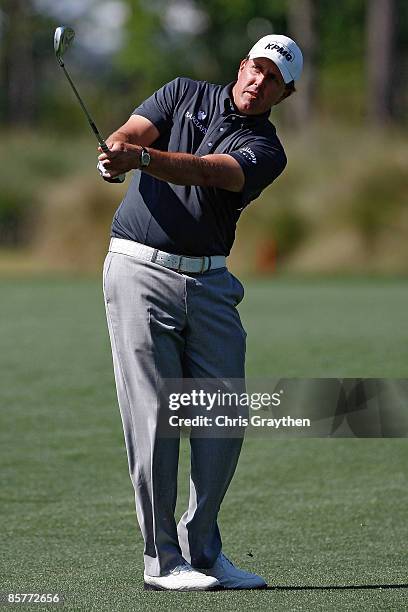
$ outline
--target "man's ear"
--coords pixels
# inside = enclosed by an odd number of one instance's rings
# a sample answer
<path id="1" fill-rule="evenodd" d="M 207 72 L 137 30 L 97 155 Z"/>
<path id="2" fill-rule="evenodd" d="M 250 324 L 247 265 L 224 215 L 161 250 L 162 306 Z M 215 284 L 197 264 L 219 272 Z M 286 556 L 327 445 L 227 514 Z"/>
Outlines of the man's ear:
<path id="1" fill-rule="evenodd" d="M 241 73 L 245 66 L 248 60 L 249 59 L 245 58 L 240 62 L 239 71 L 238 69 L 238 74 Z"/>
<path id="2" fill-rule="evenodd" d="M 280 103 L 294 93 L 294 89 L 289 87 L 285 87 L 285 89 L 281 97 L 275 102 L 275 106 Z"/>

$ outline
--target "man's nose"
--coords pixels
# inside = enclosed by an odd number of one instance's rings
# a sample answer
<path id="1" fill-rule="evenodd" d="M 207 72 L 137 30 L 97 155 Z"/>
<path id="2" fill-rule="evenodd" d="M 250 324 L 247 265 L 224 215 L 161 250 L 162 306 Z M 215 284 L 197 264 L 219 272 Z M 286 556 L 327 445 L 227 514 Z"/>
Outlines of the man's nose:
<path id="1" fill-rule="evenodd" d="M 265 80 L 265 75 L 264 75 L 261 73 L 257 75 L 256 80 L 256 84 L 257 88 L 261 88 Z"/>

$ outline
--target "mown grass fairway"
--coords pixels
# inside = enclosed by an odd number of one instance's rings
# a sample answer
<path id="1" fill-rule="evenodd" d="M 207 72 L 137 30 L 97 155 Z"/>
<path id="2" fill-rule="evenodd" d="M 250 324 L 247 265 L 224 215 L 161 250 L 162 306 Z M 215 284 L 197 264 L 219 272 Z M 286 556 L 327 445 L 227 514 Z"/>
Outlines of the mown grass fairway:
<path id="1" fill-rule="evenodd" d="M 1 375 L 0 401 L 1 519 L 0 591 L 60 593 L 65 596 L 65 610 L 164 610 L 404 610 L 407 602 L 407 473 L 408 445 L 405 439 L 369 439 L 247 440 L 235 478 L 229 490 L 220 517 L 225 551 L 237 564 L 265 575 L 270 591 L 172 594 L 142 591 L 142 553 L 116 400 L 100 283 L 93 280 L 48 280 L 4 280 L 0 281 Z M 240 309 L 248 334 L 248 376 L 315 376 L 408 377 L 408 282 L 401 280 L 278 280 L 246 283 L 247 295 Z M 186 440 L 182 448 L 179 515 L 186 504 L 188 463 Z M 46 609 L 28 605 L 26 609 Z"/>

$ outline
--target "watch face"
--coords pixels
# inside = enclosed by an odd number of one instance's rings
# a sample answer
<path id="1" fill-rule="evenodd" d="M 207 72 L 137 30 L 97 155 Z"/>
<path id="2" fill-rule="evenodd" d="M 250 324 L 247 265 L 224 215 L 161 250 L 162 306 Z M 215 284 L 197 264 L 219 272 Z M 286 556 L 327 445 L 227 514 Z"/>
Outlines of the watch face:
<path id="1" fill-rule="evenodd" d="M 142 149 L 141 156 L 141 166 L 144 167 L 148 166 L 150 162 L 151 157 L 148 151 L 144 149 Z"/>

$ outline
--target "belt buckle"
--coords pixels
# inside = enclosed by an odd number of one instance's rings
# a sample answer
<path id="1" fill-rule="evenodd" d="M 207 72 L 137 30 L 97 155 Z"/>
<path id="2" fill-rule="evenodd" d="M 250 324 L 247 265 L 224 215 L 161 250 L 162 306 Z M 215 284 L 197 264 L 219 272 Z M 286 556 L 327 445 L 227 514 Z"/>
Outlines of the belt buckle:
<path id="1" fill-rule="evenodd" d="M 199 272 L 197 273 L 202 274 L 205 270 L 206 264 L 206 260 L 207 256 L 197 257 L 191 257 L 180 255 L 179 258 L 180 256 L 178 267 L 176 271 L 179 273 L 182 272 L 181 268 L 182 264 L 182 260 L 183 258 L 188 259 L 198 259 L 202 260 L 201 268 Z"/>

